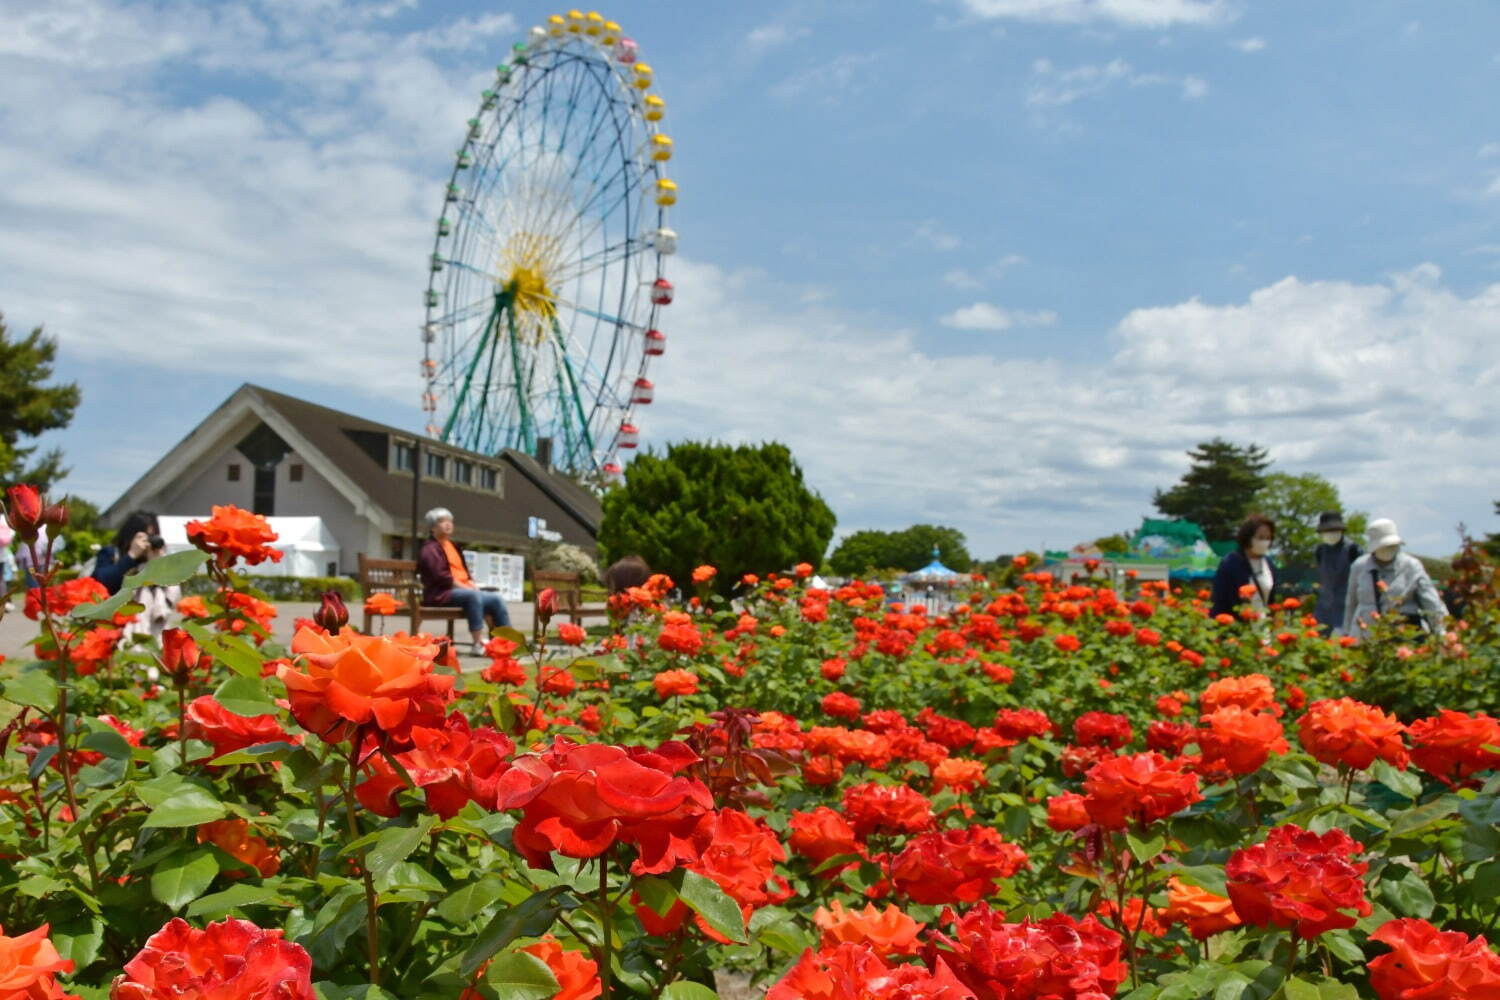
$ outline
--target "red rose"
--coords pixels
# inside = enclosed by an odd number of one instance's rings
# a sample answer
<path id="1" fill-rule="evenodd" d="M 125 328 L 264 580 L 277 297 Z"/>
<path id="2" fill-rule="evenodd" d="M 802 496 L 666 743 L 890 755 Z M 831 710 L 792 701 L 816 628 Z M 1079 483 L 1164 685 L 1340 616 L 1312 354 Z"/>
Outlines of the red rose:
<path id="1" fill-rule="evenodd" d="M 1129 719 L 1124 715 L 1107 713 L 1098 711 L 1089 711 L 1078 717 L 1074 724 L 1075 738 L 1077 745 L 1085 747 L 1102 747 L 1112 749 L 1120 749 L 1131 741 L 1133 733 Z"/>
<path id="2" fill-rule="evenodd" d="M 1500 751 L 1486 747 L 1500 747 L 1500 721 L 1484 713 L 1467 714 L 1443 708 L 1437 716 L 1417 720 L 1408 728 L 1414 745 L 1410 757 L 1423 770 L 1450 785 L 1455 785 L 1482 771 L 1493 770 L 1500 766 Z"/>
<path id="3" fill-rule="evenodd" d="M 48 611 L 54 616 L 66 616 L 79 606 L 96 603 L 109 597 L 107 589 L 93 577 L 80 577 L 46 588 L 45 594 Z M 23 612 L 30 620 L 39 620 L 42 612 L 42 588 L 33 587 L 27 591 Z"/>
<path id="4" fill-rule="evenodd" d="M 997 713 L 992 727 L 1004 738 L 1018 742 L 1034 737 L 1046 736 L 1053 731 L 1053 724 L 1045 713 L 1032 709 L 1001 709 Z"/>
<path id="5" fill-rule="evenodd" d="M 842 943 L 816 952 L 808 950 L 767 993 L 765 1000 L 902 1000 L 972 1000 L 974 994 L 959 980 L 942 960 L 937 960 L 933 972 L 919 965 L 902 964 L 891 965 L 868 943 Z"/>
<path id="6" fill-rule="evenodd" d="M 1084 796 L 1074 792 L 1063 792 L 1049 798 L 1047 802 L 1047 825 L 1056 832 L 1063 832 L 1077 830 L 1090 824 L 1090 819 L 1085 804 Z"/>
<path id="7" fill-rule="evenodd" d="M 1370 940 L 1388 944 L 1393 950 L 1370 961 L 1368 967 L 1371 986 L 1380 1000 L 1493 1000 L 1500 997 L 1500 959 L 1482 936 L 1472 937 L 1457 931 L 1441 931 L 1425 920 L 1405 918 L 1388 921 L 1370 935 Z"/>
<path id="8" fill-rule="evenodd" d="M 578 746 L 560 738 L 549 750 L 516 757 L 496 806 L 501 809 L 522 808 L 522 817 L 513 834 L 514 845 L 533 868 L 550 868 L 552 851 L 574 858 L 594 858 L 618 842 L 635 846 L 639 855 L 630 869 L 635 875 L 658 874 L 697 861 L 713 840 L 713 800 L 708 788 L 698 780 L 675 775 L 700 759 L 682 743 L 667 743 L 655 749 L 590 744 Z"/>
<path id="9" fill-rule="evenodd" d="M 319 607 L 314 614 L 314 621 L 328 633 L 338 633 L 349 621 L 349 612 L 339 592 L 329 590 L 322 594 Z M 391 594 L 381 594 L 392 603 L 391 611 L 381 611 L 387 615 L 394 611 L 395 599 Z"/>
<path id="10" fill-rule="evenodd" d="M 181 683 L 199 666 L 200 652 L 196 643 L 188 633 L 178 627 L 164 630 L 161 637 L 162 654 L 160 659 L 163 669 Z"/>
<path id="11" fill-rule="evenodd" d="M 793 894 L 787 880 L 774 872 L 775 863 L 786 861 L 786 853 L 775 833 L 763 822 L 735 809 L 723 809 L 717 814 L 711 845 L 689 869 L 712 880 L 732 899 L 741 906 L 744 918 L 747 922 L 754 910 L 767 905 L 785 901 Z"/>
<path id="12" fill-rule="evenodd" d="M 543 626 L 556 614 L 558 607 L 558 600 L 556 592 L 553 588 L 545 588 L 535 595 L 535 616 L 542 622 Z"/>
<path id="13" fill-rule="evenodd" d="M 841 814 L 826 806 L 820 806 L 811 812 L 792 811 L 788 824 L 790 832 L 788 842 L 793 850 L 809 860 L 816 867 L 837 856 L 861 854 L 862 850 L 851 827 Z M 822 872 L 825 877 L 834 873 Z"/>
<path id="14" fill-rule="evenodd" d="M 196 834 L 199 843 L 211 843 L 264 877 L 270 877 L 279 871 L 280 860 L 275 850 L 266 840 L 251 833 L 248 821 L 241 818 L 228 818 L 199 825 Z M 227 871 L 228 877 L 237 877 L 243 872 Z"/>
<path id="15" fill-rule="evenodd" d="M 1146 736 L 1146 746 L 1150 750 L 1173 756 L 1180 754 L 1185 746 L 1193 740 L 1197 732 L 1190 724 L 1160 720 L 1153 720 L 1148 725 Z"/>
<path id="16" fill-rule="evenodd" d="M 657 638 L 657 644 L 661 649 L 690 656 L 698 654 L 702 649 L 704 640 L 702 635 L 695 626 L 689 623 L 665 624 Z"/>
<path id="17" fill-rule="evenodd" d="M 299 743 L 301 738 L 287 734 L 274 714 L 243 716 L 228 711 L 212 696 L 202 696 L 189 703 L 186 710 L 187 734 L 189 738 L 210 743 L 213 747 L 212 757 L 219 757 L 249 747 L 281 741 Z"/>
<path id="18" fill-rule="evenodd" d="M 1202 799 L 1198 777 L 1185 769 L 1183 761 L 1170 761 L 1154 751 L 1112 758 L 1099 762 L 1088 771 L 1085 782 L 1085 808 L 1093 821 L 1108 829 L 1122 830 L 1134 824 L 1144 825 L 1175 814 Z"/>
<path id="19" fill-rule="evenodd" d="M 34 541 L 38 536 L 38 531 L 43 519 L 44 505 L 39 492 L 35 487 L 27 484 L 17 484 L 6 489 L 6 520 L 15 531 L 23 543 Z"/>
<path id="20" fill-rule="evenodd" d="M 488 810 L 495 810 L 501 784 L 510 768 L 509 758 L 515 746 L 508 737 L 489 727 L 472 729 L 461 713 L 453 712 L 442 728 L 414 727 L 412 748 L 395 755 L 414 785 L 424 790 L 428 808 L 444 820 L 453 818 L 469 800 Z M 372 776 L 355 788 L 359 802 L 378 815 L 395 816 L 400 813 L 394 797 L 401 789 L 411 787 L 383 756 L 373 756 L 368 764 Z"/>
<path id="21" fill-rule="evenodd" d="M 1320 836 L 1289 824 L 1272 829 L 1263 843 L 1236 851 L 1225 866 L 1229 894 L 1237 914 L 1245 923 L 1261 927 L 1276 926 L 1290 929 L 1300 938 L 1312 938 L 1329 930 L 1353 927 L 1357 918 L 1343 911 L 1351 910 L 1361 916 L 1371 913 L 1362 878 L 1369 864 L 1349 860 L 1363 846 L 1335 827 Z"/>
<path id="22" fill-rule="evenodd" d="M 999 881 L 1010 877 L 1029 864 L 1026 853 L 1019 846 L 1005 841 L 999 833 L 988 827 L 973 826 L 961 829 L 929 832 L 913 837 L 889 863 L 889 877 L 894 888 L 913 902 L 931 905 L 975 902 L 993 895 L 997 890 Z"/>
<path id="23" fill-rule="evenodd" d="M 189 997 L 239 998 L 274 997 L 278 1000 L 316 1000 L 311 983 L 311 958 L 301 946 L 285 940 L 281 930 L 265 930 L 246 920 L 227 919 L 198 930 L 176 917 L 148 939 L 141 951 L 124 966 L 124 973 L 115 979 L 110 995 L 111 1000 L 178 1000 Z"/>
<path id="24" fill-rule="evenodd" d="M 561 642 L 569 646 L 581 646 L 586 641 L 587 633 L 583 627 L 570 623 L 562 623 L 558 629 L 558 635 Z"/>
<path id="25" fill-rule="evenodd" d="M 829 715 L 840 718 L 857 719 L 861 714 L 862 706 L 859 700 L 843 692 L 835 691 L 824 696 L 821 702 L 822 710 Z"/>
<path id="26" fill-rule="evenodd" d="M 1289 747 L 1283 736 L 1282 724 L 1270 714 L 1245 710 L 1237 705 L 1229 705 L 1203 717 L 1204 727 L 1198 731 L 1196 739 L 1203 758 L 1202 767 L 1205 771 L 1220 771 L 1237 776 L 1248 775 L 1260 769 L 1272 753 L 1280 755 L 1288 752 Z"/>
<path id="27" fill-rule="evenodd" d="M 924 952 L 929 961 L 945 961 L 959 980 L 985 998 L 1068 1000 L 1101 1000 L 1112 996 L 1129 971 L 1121 958 L 1122 938 L 1091 915 L 1079 921 L 1061 912 L 1039 922 L 1006 923 L 1002 915 L 982 902 L 954 921 L 951 936 L 936 932 Z"/>
<path id="28" fill-rule="evenodd" d="M 842 800 L 844 815 L 857 835 L 863 840 L 876 832 L 889 833 L 916 833 L 927 829 L 934 823 L 930 800 L 905 785 L 879 785 L 867 783 L 849 787 L 844 791 Z"/>

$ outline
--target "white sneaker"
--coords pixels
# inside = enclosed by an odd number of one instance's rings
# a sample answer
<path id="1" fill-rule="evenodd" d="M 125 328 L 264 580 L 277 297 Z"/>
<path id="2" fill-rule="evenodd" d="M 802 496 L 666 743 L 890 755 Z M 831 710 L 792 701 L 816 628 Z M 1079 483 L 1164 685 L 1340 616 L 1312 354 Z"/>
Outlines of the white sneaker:
<path id="1" fill-rule="evenodd" d="M 481 657 L 485 656 L 485 647 L 483 643 L 474 642 L 471 647 L 471 655 L 477 657 Z"/>

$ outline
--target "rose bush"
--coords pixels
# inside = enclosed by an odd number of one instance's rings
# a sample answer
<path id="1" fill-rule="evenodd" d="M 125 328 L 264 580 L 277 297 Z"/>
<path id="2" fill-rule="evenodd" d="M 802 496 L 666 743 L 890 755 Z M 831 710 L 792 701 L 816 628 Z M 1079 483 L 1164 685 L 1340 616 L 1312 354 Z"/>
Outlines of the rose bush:
<path id="1" fill-rule="evenodd" d="M 281 649 L 265 627 L 277 611 L 236 572 L 243 563 L 276 558 L 269 526 L 244 511 L 222 508 L 192 532 L 202 549 L 148 562 L 115 598 L 53 572 L 22 604 L 40 628 L 31 656 L 0 668 L 0 997 L 156 998 L 712 998 L 716 975 L 736 972 L 769 997 L 1102 1000 L 1497 997 L 1500 962 L 1491 946 L 1500 880 L 1500 725 L 1495 716 L 1496 613 L 1482 600 L 1443 644 L 1385 622 L 1364 646 L 1324 639 L 1294 599 L 1256 616 L 1213 620 L 1199 591 L 1144 584 L 1125 594 L 1016 567 L 1013 586 L 968 580 L 943 610 L 889 603 L 875 584 L 812 588 L 810 565 L 733 582 L 701 566 L 678 602 L 661 576 L 616 598 L 613 626 L 587 631 L 551 619 L 554 595 L 538 595 L 550 642 L 541 650 L 512 630 L 491 637 L 486 667 L 466 673 L 440 637 L 360 634 L 332 600 Z M 178 582 L 201 571 L 214 583 L 162 645 L 123 635 L 135 586 Z M 18 527 L 63 515 L 34 491 L 9 491 Z M 1393 670 L 1426 687 L 1423 698 L 1394 695 Z"/>

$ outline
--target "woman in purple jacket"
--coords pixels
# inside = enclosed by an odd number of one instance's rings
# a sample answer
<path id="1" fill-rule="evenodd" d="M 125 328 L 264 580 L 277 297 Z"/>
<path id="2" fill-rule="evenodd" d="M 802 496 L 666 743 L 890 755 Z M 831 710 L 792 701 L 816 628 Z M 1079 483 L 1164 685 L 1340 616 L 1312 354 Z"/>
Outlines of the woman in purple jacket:
<path id="1" fill-rule="evenodd" d="M 504 602 L 498 593 L 479 590 L 467 571 L 461 548 L 453 541 L 454 524 L 452 512 L 445 508 L 434 508 L 425 515 L 431 534 L 419 553 L 417 571 L 423 586 L 422 604 L 426 605 L 459 607 L 465 611 L 471 633 L 473 655 L 482 655 L 487 636 L 485 620 L 488 615 L 495 627 L 510 627 L 510 619 Z"/>

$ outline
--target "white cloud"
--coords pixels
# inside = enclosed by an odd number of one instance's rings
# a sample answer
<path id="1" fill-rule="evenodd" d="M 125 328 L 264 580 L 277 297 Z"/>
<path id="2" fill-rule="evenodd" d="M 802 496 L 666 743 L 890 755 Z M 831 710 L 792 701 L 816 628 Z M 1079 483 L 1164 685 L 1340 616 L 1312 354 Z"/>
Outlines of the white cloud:
<path id="1" fill-rule="evenodd" d="M 958 0 L 961 7 L 973 17 L 990 20 L 1012 20 L 1066 24 L 1103 24 L 1121 27 L 1158 29 L 1179 26 L 1213 26 L 1233 20 L 1235 10 L 1227 0 Z"/>
<path id="2" fill-rule="evenodd" d="M 1019 326 L 1040 326 L 1051 325 L 1057 321 L 1056 313 L 1049 310 L 1029 311 L 1008 309 L 986 302 L 977 302 L 969 306 L 959 308 L 941 317 L 939 322 L 946 327 L 963 330 L 1003 331 Z"/>
<path id="3" fill-rule="evenodd" d="M 951 287 L 963 290 L 971 290 L 981 288 L 990 281 L 1002 278 L 1007 271 L 1025 262 L 1025 257 L 1019 254 L 1010 253 L 1003 256 L 991 264 L 976 270 L 961 268 L 951 269 L 943 274 L 942 281 Z"/>
<path id="4" fill-rule="evenodd" d="M 1070 362 L 1016 356 L 989 337 L 943 337 L 943 352 L 929 352 L 924 332 L 809 296 L 807 289 L 677 256 L 670 265 L 679 296 L 663 319 L 671 347 L 652 372 L 659 398 L 639 420 L 649 444 L 684 438 L 788 442 L 848 529 L 932 521 L 961 526 L 979 554 L 1076 542 L 1132 523 L 1185 467 L 1184 448 L 1215 434 L 1268 445 L 1280 467 L 1329 475 L 1352 506 L 1395 517 L 1420 551 L 1450 550 L 1453 523 L 1488 519 L 1494 479 L 1476 459 L 1500 446 L 1500 283 L 1460 294 L 1430 265 L 1368 284 L 1284 278 L 1234 302 L 1181 301 L 1131 310 L 1093 345 L 1092 359 Z M 19 330 L 45 321 L 67 355 L 159 366 L 175 381 L 233 371 L 318 398 L 354 391 L 416 411 L 419 303 L 443 165 L 492 60 L 481 52 L 434 55 L 426 42 L 345 5 L 123 7 L 59 0 L 9 24 L 6 86 L 0 88 L 0 262 L 7 317 Z M 180 60 L 203 77 L 225 72 L 232 87 L 196 83 L 191 96 L 175 100 L 155 86 L 157 70 Z M 133 434 L 94 497 L 105 501 L 141 469 Z M 233 87 L 247 83 L 276 96 L 255 102 Z"/>
<path id="5" fill-rule="evenodd" d="M 1249 54 L 1257 53 L 1265 49 L 1267 44 L 1263 38 L 1255 36 L 1245 38 L 1233 41 L 1230 43 L 1232 47 L 1244 53 Z"/>
<path id="6" fill-rule="evenodd" d="M 1500 156 L 1500 142 L 1488 142 L 1480 147 L 1477 154 L 1479 158 L 1487 158 Z"/>
<path id="7" fill-rule="evenodd" d="M 1131 87 L 1170 85 L 1179 87 L 1184 101 L 1204 98 L 1209 90 L 1208 82 L 1194 75 L 1178 77 L 1163 74 L 1137 71 L 1127 60 L 1116 58 L 1105 64 L 1086 64 L 1068 69 L 1060 69 L 1047 59 L 1036 60 L 1032 66 L 1032 77 L 1026 93 L 1026 103 L 1035 109 L 1064 107 L 1082 99 L 1096 97 L 1121 84 Z"/>
<path id="8" fill-rule="evenodd" d="M 783 45 L 810 35 L 811 29 L 802 25 L 794 25 L 783 22 L 772 22 L 752 29 L 746 37 L 746 44 L 753 50 L 763 50 Z"/>
<path id="9" fill-rule="evenodd" d="M 927 219 L 918 225 L 908 243 L 943 252 L 959 249 L 963 241 L 957 236 L 945 230 L 937 220 Z"/>
<path id="10" fill-rule="evenodd" d="M 770 95 L 783 100 L 808 99 L 827 105 L 837 104 L 845 97 L 862 89 L 869 69 L 873 66 L 877 58 L 875 53 L 845 53 L 820 62 L 771 86 Z"/>

